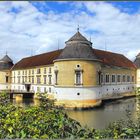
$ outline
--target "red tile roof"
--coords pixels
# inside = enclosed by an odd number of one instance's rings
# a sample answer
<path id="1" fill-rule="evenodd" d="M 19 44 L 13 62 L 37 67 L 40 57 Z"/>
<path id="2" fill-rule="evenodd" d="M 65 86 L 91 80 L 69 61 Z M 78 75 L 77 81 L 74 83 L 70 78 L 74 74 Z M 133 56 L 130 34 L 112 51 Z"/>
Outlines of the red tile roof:
<path id="1" fill-rule="evenodd" d="M 59 56 L 62 51 L 63 50 L 58 50 L 50 52 L 37 55 L 21 59 L 20 61 L 16 63 L 12 69 L 23 69 L 30 68 L 38 66 L 48 65 L 53 64 L 53 60 L 54 60 Z"/>
<path id="2" fill-rule="evenodd" d="M 13 70 L 18 69 L 22 69 L 31 68 L 33 67 L 46 65 L 53 64 L 53 60 L 57 59 L 57 58 L 63 50 L 57 50 L 55 51 L 54 51 L 38 55 L 30 57 L 24 58 L 15 64 L 13 68 L 12 68 Z M 97 58 L 101 60 L 103 64 L 113 66 L 128 68 L 136 68 L 135 64 L 127 58 L 124 55 L 110 52 L 101 50 L 93 49 L 93 53 L 95 54 Z"/>
<path id="3" fill-rule="evenodd" d="M 136 65 L 131 61 L 123 55 L 121 54 L 111 52 L 107 51 L 100 50 L 96 49 L 93 49 L 93 53 L 95 53 L 95 55 L 96 55 L 98 59 L 102 60 L 103 64 L 113 66 L 128 68 L 136 68 Z"/>

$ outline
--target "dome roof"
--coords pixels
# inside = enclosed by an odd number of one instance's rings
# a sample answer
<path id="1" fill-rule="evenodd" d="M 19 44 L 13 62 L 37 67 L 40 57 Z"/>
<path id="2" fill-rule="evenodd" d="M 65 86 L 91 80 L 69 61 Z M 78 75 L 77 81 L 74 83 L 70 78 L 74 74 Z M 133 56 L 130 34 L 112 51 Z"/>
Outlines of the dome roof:
<path id="1" fill-rule="evenodd" d="M 11 58 L 6 54 L 0 61 L 0 70 L 7 70 L 11 69 L 12 65 L 13 67 L 13 62 Z"/>
<path id="2" fill-rule="evenodd" d="M 134 64 L 138 67 L 136 68 L 140 68 L 140 52 L 136 57 L 135 62 L 134 60 Z"/>
<path id="3" fill-rule="evenodd" d="M 94 55 L 92 47 L 92 43 L 89 41 L 78 31 L 78 32 L 67 41 L 66 40 L 66 45 L 64 49 L 60 55 L 57 60 L 64 59 L 79 59 L 94 60 L 96 59 L 97 60 L 96 56 Z"/>

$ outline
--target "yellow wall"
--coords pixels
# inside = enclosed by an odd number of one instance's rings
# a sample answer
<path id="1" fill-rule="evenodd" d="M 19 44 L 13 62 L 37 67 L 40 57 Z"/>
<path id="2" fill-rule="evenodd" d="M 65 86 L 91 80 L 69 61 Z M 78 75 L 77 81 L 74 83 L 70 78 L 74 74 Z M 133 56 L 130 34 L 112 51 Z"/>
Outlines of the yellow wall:
<path id="1" fill-rule="evenodd" d="M 80 66 L 83 71 L 83 86 L 86 86 L 97 85 L 97 72 L 100 68 L 100 66 L 97 62 L 87 61 L 58 61 L 60 62 L 56 62 L 55 61 L 54 66 L 57 67 L 58 71 L 58 86 L 76 86 L 74 85 L 75 81 L 75 71 L 76 65 L 80 65 Z"/>
<path id="2" fill-rule="evenodd" d="M 15 78 L 15 83 L 19 84 L 18 83 L 18 78 L 20 75 L 20 83 L 22 83 L 22 76 L 24 76 L 24 77 L 27 76 L 27 82 L 29 82 L 29 76 L 34 76 L 34 83 L 32 83 L 32 77 L 30 83 L 35 84 L 37 84 L 37 75 L 41 77 L 41 83 L 39 84 L 44 84 L 44 76 L 46 75 L 47 77 L 47 83 L 44 85 L 50 85 L 49 82 L 49 76 L 48 78 L 49 72 L 49 68 L 51 68 L 52 82 L 51 86 L 55 84 L 55 77 L 54 70 L 57 69 L 58 71 L 58 77 L 57 86 L 75 86 L 75 69 L 77 65 L 80 65 L 80 67 L 83 71 L 82 76 L 83 86 L 95 86 L 99 85 L 99 80 L 98 73 L 99 69 L 104 75 L 107 74 L 111 75 L 114 74 L 128 75 L 136 77 L 136 70 L 113 67 L 107 67 L 101 66 L 99 62 L 85 61 L 84 60 L 78 61 L 74 60 L 76 61 L 59 61 L 54 63 L 54 65 L 43 66 L 26 69 L 17 70 L 13 70 L 12 73 L 12 83 L 14 83 L 14 76 Z M 39 74 L 37 74 L 37 69 L 41 68 L 41 73 Z M 46 68 L 46 74 L 44 72 L 44 68 Z M 32 74 L 32 70 L 34 70 L 34 74 Z M 140 70 L 139 72 L 139 78 L 140 76 Z M 29 75 L 29 70 L 31 71 Z M 26 71 L 27 71 L 27 75 L 26 76 Z M 24 71 L 24 75 L 23 75 L 23 71 Z"/>
<path id="3" fill-rule="evenodd" d="M 6 82 L 6 76 L 8 76 L 8 83 L 12 82 L 11 81 L 11 76 L 10 71 L 0 71 L 0 82 L 1 84 L 5 84 Z"/>
<path id="4" fill-rule="evenodd" d="M 123 75 L 127 75 L 134 76 L 134 82 L 136 82 L 136 70 L 135 69 L 131 69 L 119 68 L 103 67 L 102 68 L 102 72 L 105 76 L 105 74 L 114 75 L 112 74 L 120 75 L 118 74 Z"/>
<path id="5" fill-rule="evenodd" d="M 140 84 L 140 69 L 137 69 L 137 84 Z"/>

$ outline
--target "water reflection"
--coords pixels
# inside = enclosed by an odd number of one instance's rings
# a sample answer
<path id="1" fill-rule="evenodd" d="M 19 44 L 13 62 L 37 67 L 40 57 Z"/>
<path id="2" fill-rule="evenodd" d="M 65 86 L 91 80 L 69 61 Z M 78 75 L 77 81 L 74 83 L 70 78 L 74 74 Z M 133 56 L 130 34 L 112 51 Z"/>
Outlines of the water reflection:
<path id="1" fill-rule="evenodd" d="M 130 98 L 125 99 L 121 99 L 114 101 L 108 101 L 104 102 L 104 103 L 101 107 L 88 110 L 76 111 L 77 110 L 66 110 L 66 112 L 68 115 L 70 117 L 80 122 L 82 126 L 86 126 L 96 128 L 100 128 L 100 129 L 104 128 L 111 122 L 121 119 L 126 119 L 126 110 L 130 110 L 132 114 L 132 118 L 133 120 L 137 117 L 137 113 L 135 112 L 139 111 L 139 107 L 140 101 L 138 98 L 132 97 Z M 24 99 L 23 100 L 22 95 L 16 95 L 14 99 L 12 100 L 13 104 L 14 104 L 25 107 L 25 106 L 27 107 L 31 105 L 34 106 L 34 105 L 37 106 L 39 105 L 39 100 L 35 99 Z"/>
<path id="2" fill-rule="evenodd" d="M 23 98 L 21 93 L 21 96 L 19 93 L 18 95 L 14 95 L 14 98 L 11 100 L 13 104 L 24 107 L 33 106 L 38 106 L 39 104 L 39 100 L 30 98 Z"/>
<path id="3" fill-rule="evenodd" d="M 81 125 L 90 127 L 99 128 L 105 128 L 109 123 L 114 121 L 117 120 L 122 119 L 126 119 L 126 110 L 130 110 L 132 114 L 132 118 L 135 119 L 136 115 L 136 105 L 137 101 L 136 98 L 130 98 L 128 99 L 124 99 L 113 101 L 103 103 L 105 104 L 101 107 L 96 109 L 88 110 L 79 111 L 71 110 L 67 111 L 67 114 L 72 118 L 80 122 L 81 124 Z"/>

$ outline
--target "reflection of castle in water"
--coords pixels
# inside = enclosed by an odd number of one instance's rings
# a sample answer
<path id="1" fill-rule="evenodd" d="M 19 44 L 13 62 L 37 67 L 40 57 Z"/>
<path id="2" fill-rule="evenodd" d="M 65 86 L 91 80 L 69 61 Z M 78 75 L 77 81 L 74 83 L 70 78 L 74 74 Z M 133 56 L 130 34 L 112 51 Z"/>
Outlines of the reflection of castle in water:
<path id="1" fill-rule="evenodd" d="M 20 106 L 25 107 L 29 105 L 33 106 L 37 106 L 41 103 L 40 102 L 38 99 L 26 98 L 21 97 L 24 95 L 20 94 L 18 94 L 14 95 L 14 98 L 12 100 L 13 104 Z"/>
<path id="2" fill-rule="evenodd" d="M 122 119 L 126 119 L 126 110 L 127 110 L 131 111 L 132 115 L 131 116 L 134 120 L 137 116 L 137 114 L 136 112 L 138 108 L 138 102 L 137 98 L 133 97 L 134 98 L 130 98 L 123 100 L 117 100 L 113 102 L 106 102 L 105 105 L 99 108 L 90 110 L 75 111 L 71 110 L 72 111 L 67 111 L 68 115 L 72 118 L 80 122 L 83 126 L 86 125 L 90 127 L 99 128 L 103 128 L 109 124 L 111 122 Z"/>

